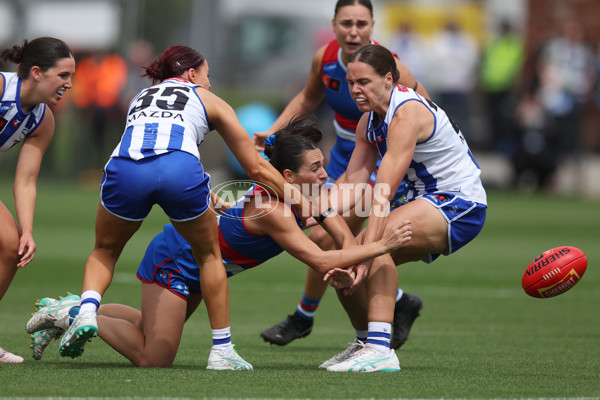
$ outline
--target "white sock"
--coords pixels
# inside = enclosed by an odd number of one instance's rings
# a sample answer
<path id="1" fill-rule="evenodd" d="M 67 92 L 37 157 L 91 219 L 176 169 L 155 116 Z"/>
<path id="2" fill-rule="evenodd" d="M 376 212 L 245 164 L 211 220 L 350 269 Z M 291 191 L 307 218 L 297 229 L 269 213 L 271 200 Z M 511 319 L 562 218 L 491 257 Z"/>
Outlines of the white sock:
<path id="1" fill-rule="evenodd" d="M 80 309 L 79 313 L 81 314 L 87 312 L 96 312 L 99 307 L 102 296 L 96 291 L 92 290 L 88 290 L 81 294 L 81 298 Z"/>
<path id="2" fill-rule="evenodd" d="M 213 348 L 221 350 L 225 355 L 231 354 L 233 351 L 233 345 L 231 339 L 230 327 L 220 329 L 212 329 Z"/>
<path id="3" fill-rule="evenodd" d="M 368 338 L 366 343 L 376 350 L 384 354 L 388 354 L 390 350 L 391 324 L 382 322 L 368 322 Z"/>

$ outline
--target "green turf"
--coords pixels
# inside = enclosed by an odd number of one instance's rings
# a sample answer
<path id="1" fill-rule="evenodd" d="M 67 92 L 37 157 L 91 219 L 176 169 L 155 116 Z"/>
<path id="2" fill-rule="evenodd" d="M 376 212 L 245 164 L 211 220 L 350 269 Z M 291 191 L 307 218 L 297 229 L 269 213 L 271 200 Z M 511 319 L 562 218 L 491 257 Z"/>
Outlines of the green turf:
<path id="1" fill-rule="evenodd" d="M 24 365 L 0 365 L 0 397 L 279 398 L 379 399 L 400 398 L 517 398 L 600 397 L 600 287 L 598 231 L 600 201 L 493 192 L 489 194 L 488 222 L 478 238 L 456 254 L 429 265 L 414 262 L 399 269 L 402 288 L 423 298 L 426 305 L 406 344 L 397 352 L 403 369 L 398 373 L 360 374 L 332 373 L 316 368 L 320 363 L 345 348 L 353 333 L 332 291 L 328 291 L 317 313 L 313 334 L 284 347 L 268 346 L 259 336 L 259 332 L 292 312 L 302 292 L 305 268 L 285 254 L 254 270 L 230 279 L 232 335 L 240 354 L 255 366 L 254 372 L 221 372 L 204 370 L 211 344 L 210 329 L 203 306 L 188 322 L 173 369 L 137 369 L 98 338 L 88 345 L 83 356 L 73 360 L 60 357 L 53 343 L 41 362 L 30 359 L 29 340 L 23 329 L 36 298 L 61 295 L 68 290 L 79 293 L 84 262 L 93 244 L 93 226 L 98 199 L 97 190 L 84 191 L 68 184 L 40 182 L 35 231 L 38 252 L 33 263 L 21 270 L 0 305 L 0 338 L 4 347 L 27 358 Z M 524 294 L 520 286 L 522 273 L 531 260 L 545 249 L 562 245 L 579 246 L 589 258 L 588 271 L 572 291 L 552 299 L 533 299 Z M 166 220 L 160 211 L 156 209 L 127 247 L 117 266 L 117 276 L 103 300 L 139 306 L 140 285 L 133 276 L 146 245 Z M 11 208 L 10 198 L 1 198 Z"/>

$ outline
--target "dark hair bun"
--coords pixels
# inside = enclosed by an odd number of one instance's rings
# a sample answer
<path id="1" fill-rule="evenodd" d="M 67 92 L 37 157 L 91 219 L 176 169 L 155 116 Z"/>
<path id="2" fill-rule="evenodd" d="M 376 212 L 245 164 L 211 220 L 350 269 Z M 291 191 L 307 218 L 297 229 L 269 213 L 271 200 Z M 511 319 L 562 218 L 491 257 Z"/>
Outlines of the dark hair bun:
<path id="1" fill-rule="evenodd" d="M 27 44 L 26 40 L 23 46 L 15 45 L 2 51 L 1 56 L 2 61 L 8 61 L 17 64 L 21 63 L 23 60 L 23 47 Z"/>

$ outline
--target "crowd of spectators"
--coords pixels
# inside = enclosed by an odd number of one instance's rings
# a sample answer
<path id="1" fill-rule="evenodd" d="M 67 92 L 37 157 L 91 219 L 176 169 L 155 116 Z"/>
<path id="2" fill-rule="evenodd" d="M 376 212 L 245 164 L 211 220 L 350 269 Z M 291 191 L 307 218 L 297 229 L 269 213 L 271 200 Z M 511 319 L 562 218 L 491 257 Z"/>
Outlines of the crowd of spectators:
<path id="1" fill-rule="evenodd" d="M 600 113 L 600 86 L 597 78 L 600 71 L 600 43 L 594 45 L 587 36 L 584 25 L 576 18 L 564 18 L 531 52 L 526 49 L 523 29 L 513 25 L 509 20 L 503 19 L 486 36 L 482 43 L 477 43 L 476 38 L 457 21 L 449 18 L 439 31 L 426 37 L 418 35 L 414 26 L 403 22 L 390 46 L 425 85 L 433 98 L 455 121 L 475 151 L 493 152 L 509 161 L 513 171 L 512 184 L 518 184 L 525 178 L 526 184 L 540 188 L 552 186 L 554 174 L 562 163 L 577 161 L 582 154 L 599 152 L 600 127 L 596 126 L 595 138 L 584 140 L 585 119 L 593 119 Z M 525 61 L 534 66 L 528 79 L 523 79 Z"/>
<path id="2" fill-rule="evenodd" d="M 529 184 L 539 187 L 551 186 L 553 176 L 562 163 L 579 159 L 582 154 L 600 154 L 600 44 L 592 41 L 580 20 L 570 17 L 562 20 L 539 41 L 528 47 L 525 42 L 526 27 L 516 26 L 507 19 L 503 19 L 486 31 L 484 39 L 480 41 L 456 19 L 448 18 L 436 33 L 425 36 L 420 34 L 416 23 L 402 22 L 388 43 L 382 43 L 397 54 L 403 62 L 426 87 L 433 100 L 445 110 L 458 125 L 474 151 L 494 153 L 511 163 L 515 185 L 526 175 Z M 151 42 L 141 40 L 130 44 L 122 54 L 115 51 L 99 50 L 75 53 L 77 68 L 73 82 L 73 90 L 55 112 L 70 113 L 71 118 L 62 118 L 56 130 L 59 136 L 63 130 L 69 139 L 57 139 L 54 147 L 71 146 L 70 150 L 51 150 L 47 162 L 60 171 L 60 154 L 78 154 L 79 159 L 70 157 L 70 164 L 62 167 L 63 171 L 101 169 L 108 154 L 122 133 L 122 122 L 128 103 L 147 80 L 140 77 L 140 66 L 149 63 L 156 54 Z M 526 78 L 524 73 L 526 64 L 530 66 Z"/>

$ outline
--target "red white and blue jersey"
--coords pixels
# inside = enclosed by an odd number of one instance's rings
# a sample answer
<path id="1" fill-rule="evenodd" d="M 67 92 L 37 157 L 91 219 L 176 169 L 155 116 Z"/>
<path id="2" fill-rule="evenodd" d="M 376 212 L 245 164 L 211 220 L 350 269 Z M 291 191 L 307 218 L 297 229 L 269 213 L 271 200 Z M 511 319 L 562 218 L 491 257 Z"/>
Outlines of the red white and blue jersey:
<path id="1" fill-rule="evenodd" d="M 250 198 L 261 195 L 265 191 L 260 186 L 254 185 L 243 198 L 237 201 L 235 205 L 219 216 L 219 243 L 223 261 L 229 273 L 236 273 L 260 264 L 279 254 L 284 250 L 281 247 L 274 239 L 267 235 L 252 232 L 245 226 L 244 208 L 244 204 L 248 202 Z M 301 228 L 302 225 L 300 219 L 296 217 L 296 221 Z"/>
<path id="2" fill-rule="evenodd" d="M 417 143 L 413 157 L 404 179 L 407 185 L 406 203 L 426 194 L 440 192 L 451 193 L 467 200 L 487 205 L 486 194 L 480 178 L 480 169 L 473 156 L 460 130 L 441 108 L 431 101 L 425 99 L 413 90 L 398 84 L 392 91 L 389 106 L 384 120 L 380 121 L 375 112 L 370 112 L 366 135 L 367 140 L 376 147 L 381 157 L 385 156 L 387 149 L 387 138 L 388 127 L 399 107 L 409 101 L 418 101 L 431 112 L 435 120 L 433 130 L 427 140 Z"/>
<path id="3" fill-rule="evenodd" d="M 332 40 L 327 46 L 324 53 L 321 65 L 320 74 L 325 91 L 325 99 L 334 112 L 334 126 L 338 137 L 354 142 L 356 127 L 363 113 L 359 110 L 356 104 L 350 95 L 348 85 L 346 81 L 347 69 L 346 65 L 341 61 L 341 48 L 336 40 Z"/>
<path id="4" fill-rule="evenodd" d="M 20 102 L 20 93 L 22 81 L 15 73 L 0 73 L 4 79 L 3 95 L 0 99 L 0 151 L 6 151 L 32 134 L 44 118 L 46 110 L 46 105 L 42 103 L 36 105 L 30 112 L 26 113 L 22 110 Z"/>
<path id="5" fill-rule="evenodd" d="M 195 90 L 198 86 L 182 79 L 176 78 L 170 78 L 158 84 L 143 90 L 133 99 L 128 110 L 125 131 L 120 142 L 112 153 L 111 157 L 121 157 L 137 160 L 174 151 L 182 151 L 190 153 L 200 160 L 198 146 L 204 141 L 205 137 L 211 130 L 205 107 Z"/>
<path id="6" fill-rule="evenodd" d="M 222 260 L 226 268 L 228 277 L 256 266 L 283 252 L 282 248 L 270 236 L 254 233 L 247 229 L 244 223 L 244 204 L 252 197 L 260 194 L 263 189 L 254 185 L 244 197 L 239 200 L 230 208 L 218 218 L 219 228 L 219 244 L 222 256 Z M 189 282 L 198 281 L 199 275 L 199 269 L 193 256 L 191 247 L 187 242 L 175 229 L 172 225 L 168 224 L 164 228 L 164 232 L 160 235 L 168 248 L 168 261 L 173 261 L 178 267 L 180 274 L 186 277 Z M 146 272 L 140 273 L 143 281 L 150 281 L 154 266 L 148 266 Z M 301 221 L 296 217 L 297 224 L 301 227 Z"/>
<path id="7" fill-rule="evenodd" d="M 325 91 L 325 97 L 327 104 L 331 107 L 334 112 L 334 126 L 338 137 L 354 142 L 356 129 L 358 122 L 363 114 L 358 108 L 356 104 L 350 95 L 348 85 L 346 81 L 347 69 L 346 65 L 341 61 L 341 49 L 336 39 L 332 40 L 326 47 L 323 57 L 320 70 L 320 74 Z M 379 44 L 375 41 L 371 40 L 371 44 Z"/>
<path id="8" fill-rule="evenodd" d="M 346 79 L 347 68 L 341 59 L 341 49 L 337 41 L 333 40 L 327 46 L 322 59 L 320 74 L 324 86 L 326 103 L 334 110 L 334 128 L 336 132 L 336 142 L 329 155 L 329 162 L 326 168 L 328 175 L 332 181 L 336 180 L 345 172 L 355 146 L 356 132 L 357 125 L 363 114 L 358 108 L 351 96 Z M 402 198 L 404 191 L 401 186 L 398 191 L 397 198 Z M 375 184 L 376 172 L 371 175 L 371 182 Z M 371 44 L 379 44 L 375 41 L 371 40 Z"/>

